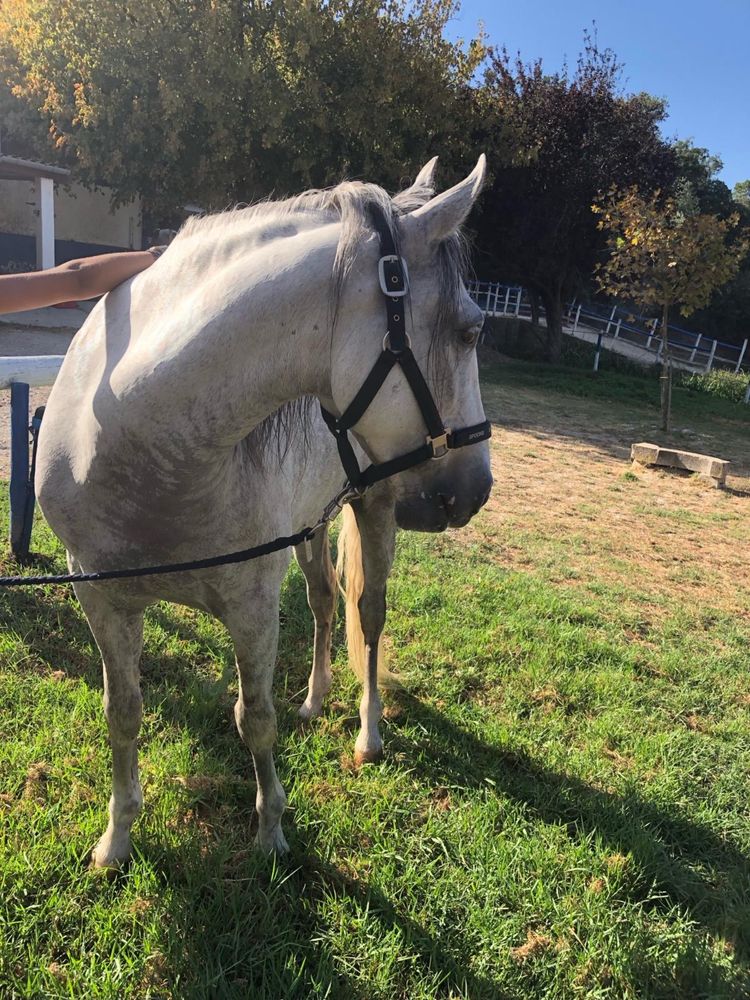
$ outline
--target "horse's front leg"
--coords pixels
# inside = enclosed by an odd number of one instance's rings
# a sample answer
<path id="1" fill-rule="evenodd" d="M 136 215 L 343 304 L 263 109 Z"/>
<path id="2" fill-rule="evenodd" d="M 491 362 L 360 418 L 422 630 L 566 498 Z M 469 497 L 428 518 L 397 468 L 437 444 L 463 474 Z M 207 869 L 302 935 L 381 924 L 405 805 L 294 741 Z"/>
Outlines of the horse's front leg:
<path id="1" fill-rule="evenodd" d="M 137 741 L 142 715 L 142 702 L 139 665 L 143 641 L 143 611 L 126 610 L 113 604 L 91 585 L 79 584 L 75 589 L 102 656 L 104 684 L 104 709 L 108 725 L 112 756 L 112 793 L 109 805 L 109 822 L 106 830 L 93 850 L 91 858 L 93 866 L 101 868 L 117 868 L 129 859 L 131 848 L 130 830 L 143 804 L 138 774 Z"/>
<path id="2" fill-rule="evenodd" d="M 330 555 L 329 540 L 327 527 L 322 527 L 312 539 L 308 553 L 304 544 L 295 548 L 295 555 L 306 581 L 308 603 L 314 617 L 315 625 L 312 670 L 309 679 L 307 697 L 299 709 L 301 719 L 308 720 L 320 715 L 324 698 L 330 690 L 332 681 L 331 664 L 331 637 L 337 597 L 337 583 Z"/>
<path id="3" fill-rule="evenodd" d="M 360 704 L 361 729 L 355 744 L 355 763 L 359 765 L 378 761 L 382 756 L 382 740 L 379 729 L 382 706 L 378 689 L 379 648 L 386 618 L 386 588 L 392 565 L 395 549 L 395 512 L 390 490 L 375 490 L 352 505 L 361 541 L 361 563 L 363 575 L 363 588 L 358 603 L 360 622 L 365 648 L 365 657 L 362 698 Z"/>
<path id="4" fill-rule="evenodd" d="M 272 573 L 270 564 L 263 567 L 270 576 L 253 582 L 251 608 L 244 601 L 221 615 L 234 641 L 239 684 L 239 693 L 235 708 L 235 719 L 239 733 L 252 755 L 257 782 L 256 805 L 258 816 L 258 829 L 256 844 L 262 851 L 284 853 L 289 849 L 281 828 L 281 818 L 286 806 L 286 796 L 276 774 L 273 752 L 277 729 L 272 690 L 273 673 L 277 654 L 279 627 L 279 594 L 284 567 L 282 563 L 280 575 Z"/>

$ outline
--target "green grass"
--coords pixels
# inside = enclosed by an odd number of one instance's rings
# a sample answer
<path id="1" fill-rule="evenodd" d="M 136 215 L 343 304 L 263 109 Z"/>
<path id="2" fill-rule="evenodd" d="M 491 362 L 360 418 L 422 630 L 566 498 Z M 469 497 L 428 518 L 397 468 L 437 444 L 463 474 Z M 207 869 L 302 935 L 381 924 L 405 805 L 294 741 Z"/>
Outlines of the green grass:
<path id="1" fill-rule="evenodd" d="M 689 389 L 702 391 L 730 401 L 736 403 L 743 403 L 748 384 L 748 377 L 746 372 L 737 373 L 721 370 L 713 370 L 707 373 L 681 373 L 678 378 L 679 384 Z"/>
<path id="2" fill-rule="evenodd" d="M 735 403 L 742 403 L 748 384 L 748 372 L 741 372 L 736 374 L 732 371 L 714 368 L 708 372 L 691 372 L 675 369 L 673 376 L 675 385 L 687 389 L 692 393 L 708 394 Z M 651 383 L 651 394 L 658 393 L 658 381 L 660 374 L 660 364 L 657 360 L 648 365 L 641 364 L 621 354 L 604 349 L 600 353 L 599 376 L 625 375 L 639 383 Z M 562 367 L 567 370 L 597 376 L 592 370 L 596 351 L 596 344 L 566 336 L 562 343 Z M 541 372 L 554 372 L 556 368 L 541 361 L 535 361 L 543 347 L 544 329 L 540 340 L 526 336 L 515 342 L 507 343 L 501 332 L 498 339 L 500 351 L 526 363 L 536 364 Z M 516 325 L 520 322 L 527 334 L 531 332 L 531 327 L 524 321 L 498 319 L 488 321 L 491 329 L 502 331 L 504 324 Z"/>
<path id="3" fill-rule="evenodd" d="M 289 573 L 282 599 L 283 629 L 277 680 L 280 775 L 291 800 L 285 826 L 292 853 L 278 863 L 252 853 L 254 787 L 250 759 L 232 724 L 234 681 L 230 643 L 220 625 L 199 613 L 164 605 L 148 614 L 143 665 L 145 712 L 140 754 L 146 807 L 134 830 L 135 858 L 115 882 L 87 869 L 87 854 L 105 825 L 109 769 L 98 657 L 79 608 L 68 589 L 39 588 L 0 595 L 0 998 L 134 998 L 360 998 L 366 1000 L 597 998 L 738 998 L 750 996 L 750 694 L 748 625 L 711 606 L 666 601 L 658 620 L 643 617 L 618 582 L 550 583 L 538 567 L 522 573 L 502 568 L 490 543 L 457 534 L 401 537 L 389 600 L 388 634 L 406 690 L 388 697 L 384 763 L 355 772 L 351 766 L 359 688 L 346 669 L 338 626 L 336 684 L 323 719 L 302 729 L 294 718 L 311 656 L 312 630 L 299 571 Z M 603 385 L 560 370 L 549 377 L 560 400 Z M 40 522 L 33 538 L 47 565 L 63 570 L 62 552 Z M 519 366 L 514 378 L 546 378 L 532 366 Z M 620 374 L 608 389 L 616 400 Z"/>
<path id="4" fill-rule="evenodd" d="M 496 365 L 485 372 L 487 380 L 504 382 L 510 371 L 514 385 L 561 393 L 574 397 L 606 401 L 611 404 L 640 405 L 659 413 L 659 378 L 626 370 L 608 370 L 595 372 L 571 366 L 555 366 L 540 362 L 513 361 L 502 365 Z M 738 405 L 731 397 L 715 392 L 704 391 L 699 378 L 695 377 L 673 387 L 673 413 L 675 421 L 694 419 L 721 418 L 750 427 L 750 406 Z"/>

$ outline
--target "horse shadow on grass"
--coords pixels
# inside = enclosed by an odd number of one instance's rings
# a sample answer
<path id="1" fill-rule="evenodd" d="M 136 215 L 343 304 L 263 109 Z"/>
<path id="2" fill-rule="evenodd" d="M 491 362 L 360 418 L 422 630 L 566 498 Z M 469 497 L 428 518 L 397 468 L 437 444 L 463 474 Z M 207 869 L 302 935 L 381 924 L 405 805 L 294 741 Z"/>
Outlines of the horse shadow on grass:
<path id="1" fill-rule="evenodd" d="M 649 905 L 655 889 L 666 897 L 668 904 L 679 905 L 694 921 L 731 942 L 739 958 L 750 959 L 750 857 L 709 827 L 680 813 L 678 806 L 672 812 L 631 791 L 621 794 L 602 790 L 577 777 L 548 768 L 522 750 L 500 748 L 483 742 L 422 702 L 401 691 L 395 698 L 402 713 L 387 728 L 386 752 L 393 758 L 408 760 L 408 769 L 432 785 L 491 790 L 522 805 L 531 816 L 548 824 L 564 825 L 571 839 L 586 839 L 590 834 L 599 837 L 616 854 L 632 857 L 639 875 L 630 889 L 630 897 Z"/>
<path id="2" fill-rule="evenodd" d="M 259 855 L 249 849 L 231 854 L 222 843 L 199 851 L 189 844 L 173 850 L 160 838 L 141 837 L 141 849 L 170 899 L 169 920 L 158 940 L 171 980 L 179 978 L 185 1000 L 210 997 L 268 1000 L 307 1000 L 312 997 L 369 1000 L 383 991 L 361 974 L 353 975 L 358 962 L 374 961 L 372 957 L 357 959 L 333 943 L 342 920 L 366 928 L 364 940 L 398 941 L 399 963 L 407 963 L 409 982 L 433 982 L 436 997 L 464 997 L 481 1000 L 511 1000 L 498 982 L 469 972 L 470 954 L 459 954 L 417 921 L 399 911 L 393 900 L 373 884 L 359 879 L 327 860 L 299 835 L 287 817 L 292 852 L 281 861 Z M 397 982 L 389 984 L 394 996 L 410 995 L 396 972 Z M 246 814 L 240 809 L 233 821 L 247 831 Z"/>
<path id="3" fill-rule="evenodd" d="M 284 825 L 292 847 L 290 856 L 278 862 L 256 854 L 251 848 L 256 824 L 251 759 L 234 726 L 230 685 L 235 672 L 226 646 L 218 643 L 211 652 L 223 660 L 222 674 L 214 681 L 196 681 L 192 667 L 177 657 L 150 656 L 145 671 L 156 683 L 144 683 L 144 704 L 158 704 L 162 717 L 188 726 L 196 746 L 196 764 L 210 773 L 181 776 L 184 791 L 184 822 L 179 826 L 178 843 L 146 814 L 133 833 L 137 851 L 158 878 L 170 900 L 169 916 L 158 936 L 167 981 L 181 981 L 181 996 L 270 1000 L 319 997 L 365 1000 L 375 994 L 363 977 L 349 974 L 346 960 L 329 941 L 337 920 L 326 909 L 346 911 L 352 921 L 367 920 L 368 932 L 386 940 L 397 939 L 416 979 L 434 981 L 436 997 L 465 996 L 478 1000 L 506 1000 L 499 983 L 468 972 L 470 957 L 462 944 L 460 931 L 447 943 L 398 909 L 383 890 L 331 862 L 317 851 L 314 834 L 295 828 L 293 811 L 287 814 Z M 293 689 L 303 685 L 310 667 L 313 629 L 301 574 L 289 576 L 282 597 L 282 626 L 279 659 Z M 184 640 L 204 641 L 191 621 L 175 620 L 167 606 L 159 606 L 149 612 L 163 629 L 176 629 Z M 283 771 L 286 735 L 296 726 L 296 703 L 278 703 L 280 730 L 279 760 Z"/>
<path id="4" fill-rule="evenodd" d="M 612 794 L 579 778 L 548 768 L 521 750 L 496 747 L 481 740 L 423 702 L 403 692 L 394 697 L 400 715 L 385 725 L 386 753 L 391 764 L 400 760 L 428 785 L 480 789 L 514 800 L 541 822 L 564 826 L 572 839 L 600 838 L 614 853 L 629 858 L 633 872 L 625 890 L 630 900 L 661 913 L 676 904 L 705 930 L 728 939 L 741 963 L 750 957 L 750 923 L 747 900 L 750 896 L 750 858 L 706 825 L 650 801 L 633 791 Z M 327 981 L 333 996 L 365 997 L 354 982 L 346 979 L 323 935 L 316 900 L 333 895 L 360 909 L 364 908 L 386 935 L 397 933 L 427 976 L 434 974 L 444 983 L 439 994 L 502 998 L 500 983 L 466 975 L 472 958 L 458 928 L 435 937 L 429 930 L 401 914 L 388 895 L 372 884 L 354 878 L 318 856 L 303 832 L 294 829 L 293 815 L 287 815 L 286 824 L 293 850 L 291 858 L 283 863 L 291 895 L 277 901 L 285 922 L 298 902 L 304 904 L 282 935 L 287 957 L 303 954 L 321 982 Z M 247 829 L 252 817 L 249 759 L 231 723 L 231 700 L 227 696 L 223 704 L 216 704 L 193 730 L 209 755 L 239 778 L 236 823 Z M 287 628 L 282 630 L 280 662 L 293 676 L 292 688 L 305 680 L 310 660 L 312 625 L 307 619 L 303 581 L 297 574 L 289 579 L 281 605 Z M 196 718 L 195 695 L 187 687 L 168 709 L 188 721 Z M 170 883 L 179 859 L 165 856 L 163 843 L 142 844 L 146 854 L 164 857 L 163 875 Z M 294 725 L 295 705 L 279 704 L 281 761 L 286 734 Z M 717 968 L 683 969 L 684 980 L 700 988 L 706 976 L 723 976 Z M 247 888 L 252 897 L 264 892 L 264 869 L 253 864 Z M 327 709 L 328 718 L 356 716 L 354 705 Z M 183 918 L 189 925 L 195 902 L 188 891 L 182 900 Z M 719 995 L 731 996 L 731 984 L 713 980 L 722 989 Z M 285 981 L 283 995 L 295 996 L 292 980 Z M 309 978 L 301 996 L 317 995 Z M 258 974 L 246 969 L 244 978 Z"/>

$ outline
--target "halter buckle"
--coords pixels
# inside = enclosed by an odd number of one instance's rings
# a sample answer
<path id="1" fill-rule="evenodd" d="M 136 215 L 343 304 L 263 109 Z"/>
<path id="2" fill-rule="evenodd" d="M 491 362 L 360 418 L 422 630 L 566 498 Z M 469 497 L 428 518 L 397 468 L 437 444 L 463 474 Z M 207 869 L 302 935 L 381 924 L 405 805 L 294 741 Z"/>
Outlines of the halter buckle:
<path id="1" fill-rule="evenodd" d="M 440 459 L 444 457 L 449 449 L 448 438 L 451 430 L 446 429 L 443 433 L 435 437 L 427 436 L 426 443 L 432 448 L 432 459 Z"/>
<path id="2" fill-rule="evenodd" d="M 399 298 L 407 295 L 409 282 L 408 272 L 406 261 L 400 256 L 394 254 L 382 256 L 378 262 L 378 273 L 380 289 L 387 296 L 393 298 Z"/>
<path id="3" fill-rule="evenodd" d="M 384 352 L 389 351 L 395 354 L 401 354 L 401 350 L 394 351 L 391 346 L 390 337 L 390 331 L 386 331 L 383 339 L 382 346 Z M 412 344 L 411 339 L 408 333 L 404 333 L 406 348 L 411 349 Z"/>

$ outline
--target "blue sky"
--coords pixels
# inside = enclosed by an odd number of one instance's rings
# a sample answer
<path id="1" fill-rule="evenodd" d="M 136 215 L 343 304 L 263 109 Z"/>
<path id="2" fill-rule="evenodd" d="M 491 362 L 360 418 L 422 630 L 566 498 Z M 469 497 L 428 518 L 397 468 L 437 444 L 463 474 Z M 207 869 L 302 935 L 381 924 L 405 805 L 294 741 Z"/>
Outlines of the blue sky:
<path id="1" fill-rule="evenodd" d="M 462 0 L 460 15 L 449 24 L 448 37 L 471 37 L 479 21 L 483 21 L 491 42 L 505 45 L 514 54 L 518 49 L 526 62 L 540 56 L 549 70 L 559 69 L 565 57 L 573 68 L 582 45 L 583 30 L 596 21 L 600 46 L 613 48 L 624 65 L 623 81 L 627 92 L 647 91 L 668 100 L 669 118 L 662 129 L 668 137 L 688 138 L 722 158 L 725 166 L 720 178 L 731 187 L 738 181 L 750 178 L 750 0 L 713 0 L 709 3 L 687 0 L 551 0 Z"/>

